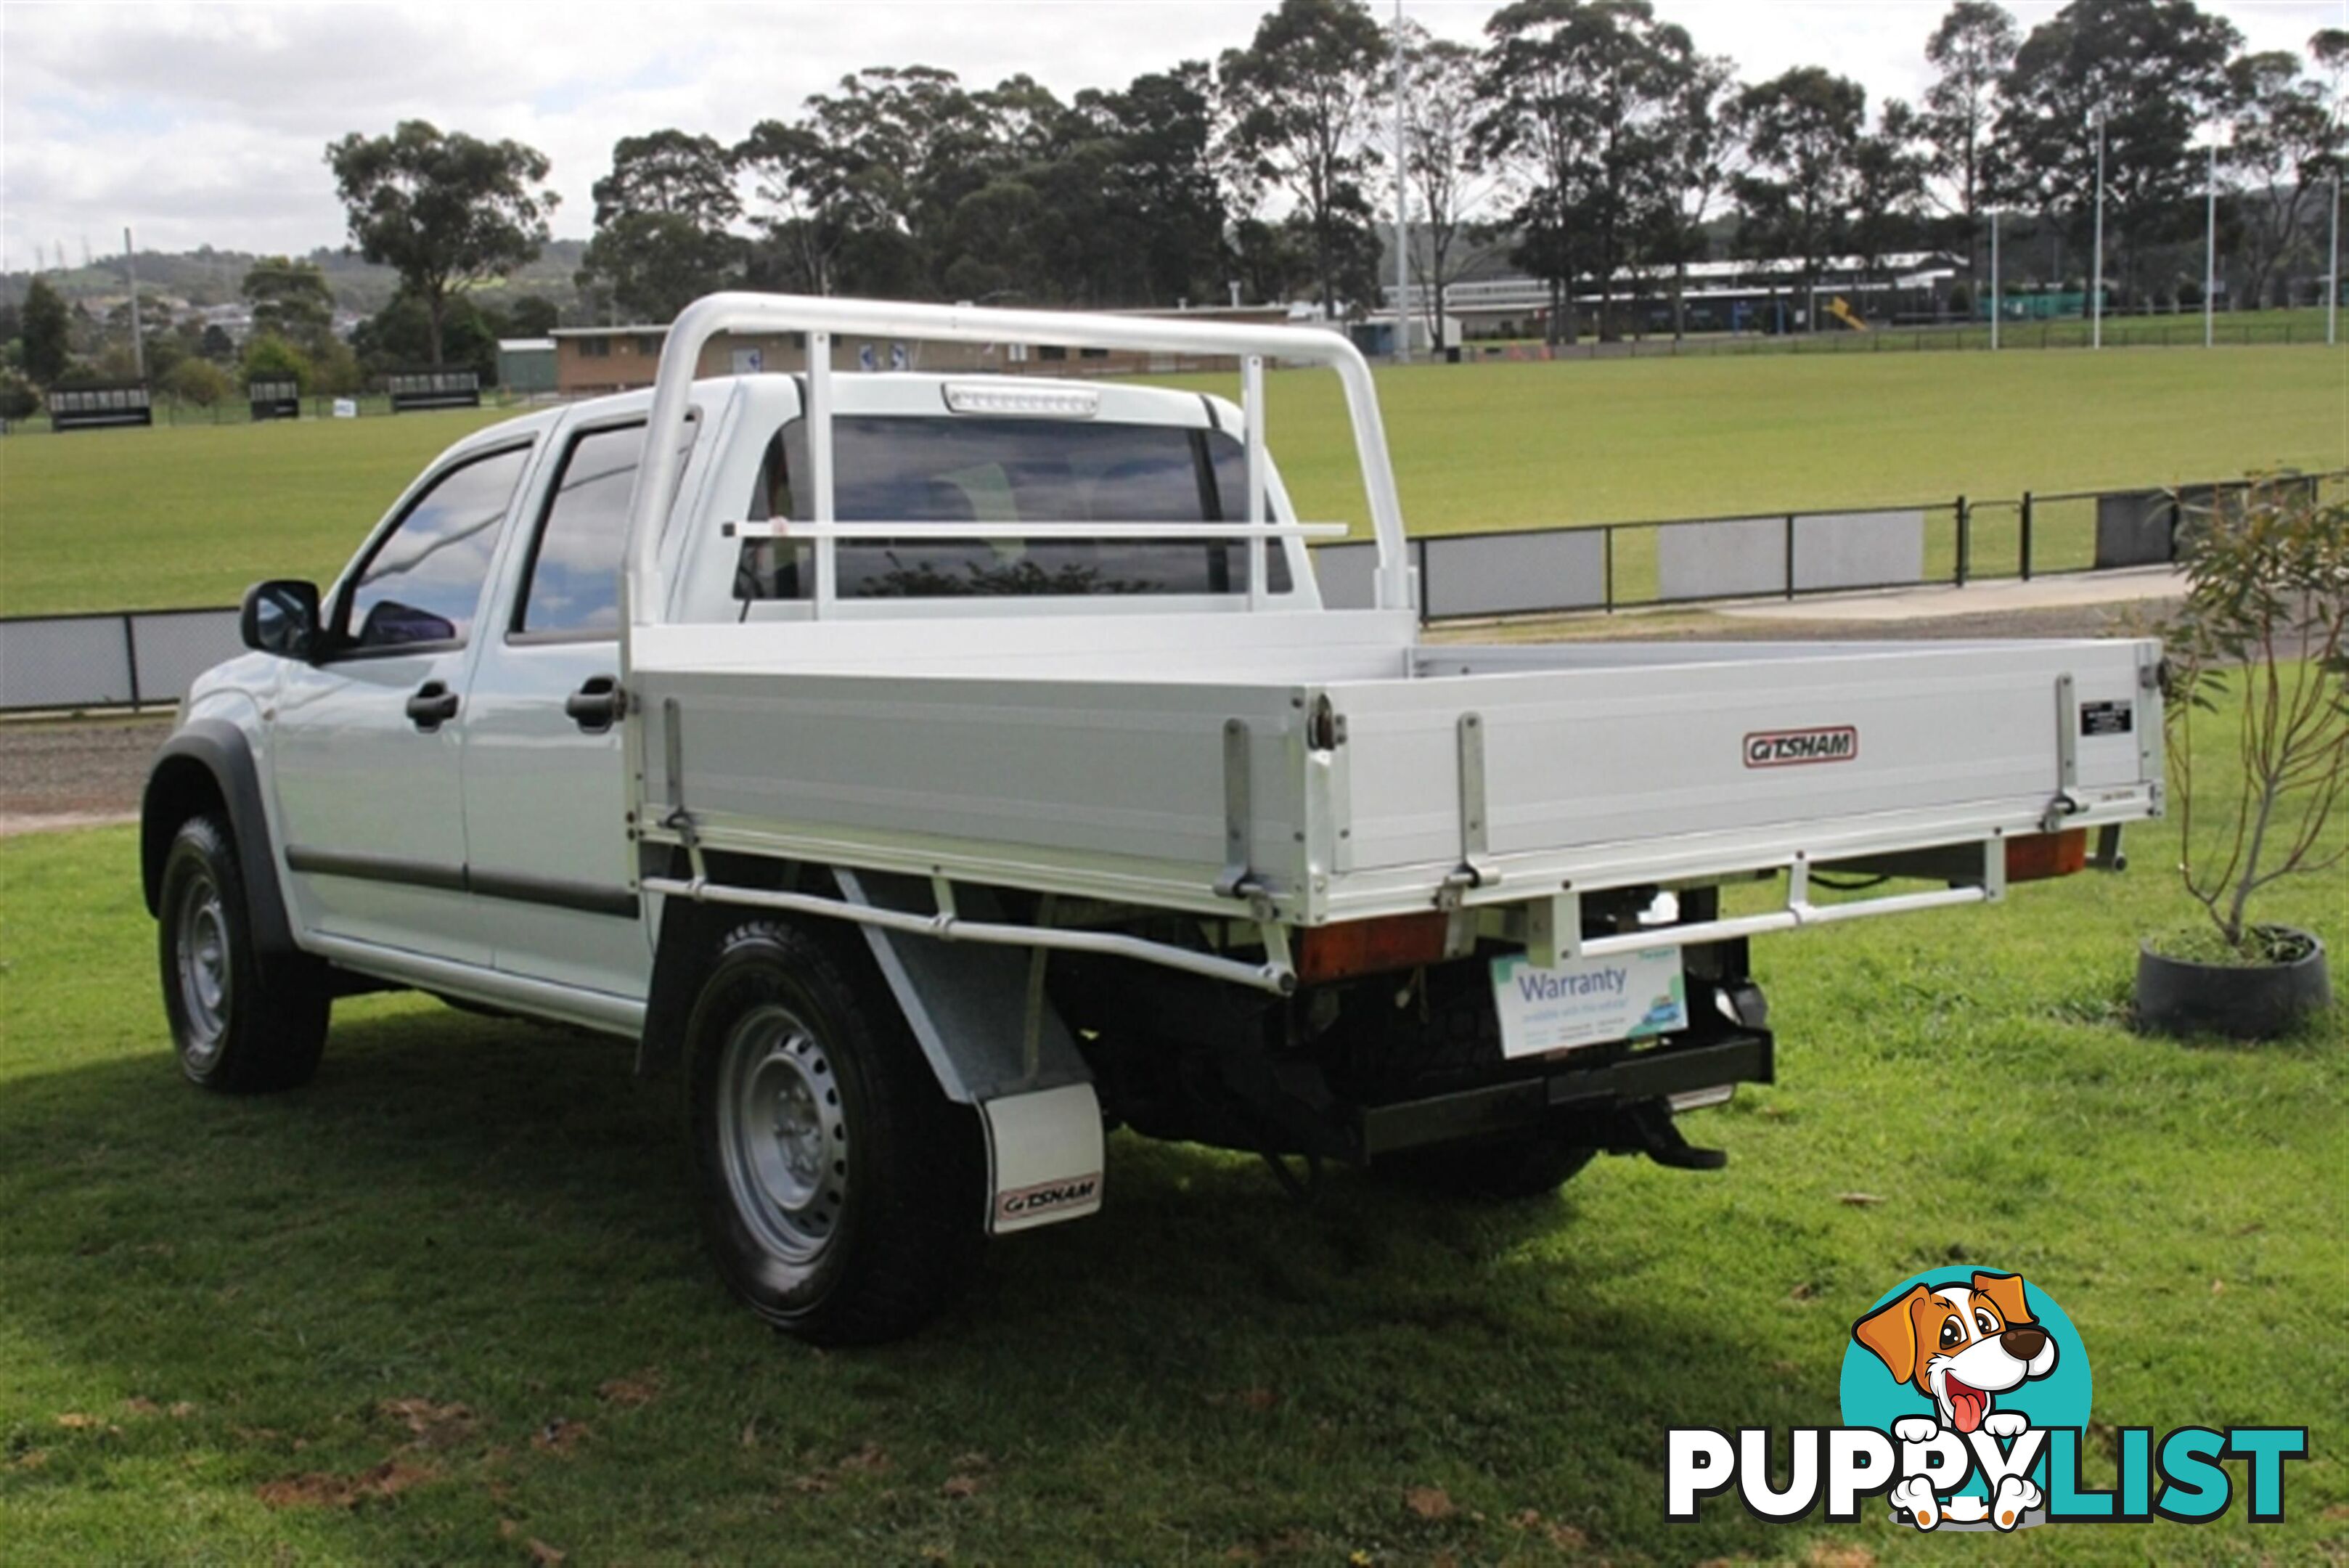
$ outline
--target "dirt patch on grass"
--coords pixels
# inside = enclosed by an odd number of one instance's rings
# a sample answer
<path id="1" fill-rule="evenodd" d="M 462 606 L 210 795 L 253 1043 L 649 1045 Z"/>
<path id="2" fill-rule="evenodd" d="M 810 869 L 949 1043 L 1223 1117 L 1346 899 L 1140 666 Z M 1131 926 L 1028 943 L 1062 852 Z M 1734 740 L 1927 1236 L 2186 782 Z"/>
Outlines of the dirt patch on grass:
<path id="1" fill-rule="evenodd" d="M 100 825 L 129 819 L 135 814 L 153 755 L 172 728 L 169 718 L 68 720 L 0 723 L 0 834 Z"/>

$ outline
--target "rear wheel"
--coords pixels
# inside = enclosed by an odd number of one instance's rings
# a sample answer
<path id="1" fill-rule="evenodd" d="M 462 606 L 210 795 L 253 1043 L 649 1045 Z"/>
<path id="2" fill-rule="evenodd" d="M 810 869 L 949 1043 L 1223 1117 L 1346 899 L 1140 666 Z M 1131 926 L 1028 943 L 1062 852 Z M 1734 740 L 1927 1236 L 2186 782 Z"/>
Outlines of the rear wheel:
<path id="1" fill-rule="evenodd" d="M 219 818 L 201 815 L 182 824 L 166 853 L 159 901 L 159 963 L 165 1007 L 182 1073 L 200 1086 L 225 1092 L 269 1092 L 308 1083 L 317 1067 L 328 1023 L 332 997 L 326 965 L 303 954 L 264 957 L 253 941 L 244 883 L 232 833 Z"/>
<path id="2" fill-rule="evenodd" d="M 726 937 L 688 1023 L 688 1112 L 704 1231 L 727 1283 L 762 1317 L 804 1339 L 822 1344 L 869 1343 L 902 1336 L 927 1320 L 968 1282 L 982 1251 L 985 1161 L 975 1111 L 947 1100 L 880 976 L 856 948 L 785 922 L 751 921 Z"/>
<path id="3" fill-rule="evenodd" d="M 1489 1201 L 1522 1200 L 1553 1193 L 1591 1161 L 1597 1149 L 1526 1134 L 1487 1141 L 1406 1151 L 1378 1162 L 1377 1170 L 1408 1186 L 1448 1198 Z"/>

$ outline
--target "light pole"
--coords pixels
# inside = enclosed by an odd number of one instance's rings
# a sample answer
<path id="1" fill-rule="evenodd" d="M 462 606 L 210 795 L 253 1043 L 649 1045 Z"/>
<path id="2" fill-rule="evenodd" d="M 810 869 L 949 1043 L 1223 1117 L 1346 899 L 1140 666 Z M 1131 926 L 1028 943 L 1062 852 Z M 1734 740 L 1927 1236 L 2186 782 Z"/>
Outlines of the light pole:
<path id="1" fill-rule="evenodd" d="M 2096 176 L 2093 241 L 2094 255 L 2091 296 L 2092 318 L 2092 348 L 2101 349 L 2102 292 L 2104 254 L 2103 246 L 2106 108 L 2101 101 L 2093 111 L 2096 137 Z"/>
<path id="2" fill-rule="evenodd" d="M 2000 229 L 1998 209 L 1994 206 L 1991 209 L 1990 252 L 1991 287 L 1990 294 L 1990 349 L 1996 352 L 2000 345 L 2000 320 L 2002 300 L 2000 278 Z"/>
<path id="3" fill-rule="evenodd" d="M 2206 270 L 2204 295 L 2205 348 L 2214 346 L 2215 323 L 2214 311 L 2217 201 L 2218 192 L 2216 161 L 2218 143 L 2214 136 L 2209 146 L 2207 172 Z"/>
<path id="4" fill-rule="evenodd" d="M 146 378 L 140 303 L 135 267 L 135 250 L 130 228 L 126 226 L 124 233 L 126 273 L 130 299 L 130 314 L 134 345 L 134 361 L 138 379 L 143 382 Z"/>
<path id="5" fill-rule="evenodd" d="M 1396 356 L 1400 363 L 1409 363 L 1411 315 L 1408 296 L 1407 169 L 1405 130 L 1406 57 L 1404 42 L 1402 0 L 1396 0 L 1395 32 L 1394 110 L 1396 288 L 1395 327 Z"/>
<path id="6" fill-rule="evenodd" d="M 2337 168 L 2333 182 L 2332 218 L 2327 285 L 2327 343 L 2332 346 L 2338 342 L 2337 330 L 2340 297 L 2342 183 L 2340 171 Z"/>

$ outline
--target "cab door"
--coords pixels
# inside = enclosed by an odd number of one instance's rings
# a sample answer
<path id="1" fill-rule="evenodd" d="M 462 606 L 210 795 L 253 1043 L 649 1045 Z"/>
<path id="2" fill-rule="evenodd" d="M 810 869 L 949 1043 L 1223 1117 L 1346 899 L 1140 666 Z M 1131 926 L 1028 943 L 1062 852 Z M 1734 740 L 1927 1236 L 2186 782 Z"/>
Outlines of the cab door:
<path id="1" fill-rule="evenodd" d="M 640 419 L 574 431 L 551 458 L 552 482 L 538 487 L 536 514 L 502 575 L 498 633 L 484 639 L 471 681 L 465 732 L 464 796 L 472 892 L 496 924 L 495 961 L 499 969 L 533 979 L 637 998 L 648 991 L 651 952 L 630 878 L 626 779 L 617 711 L 620 560 L 630 498 L 646 432 Z"/>
<path id="2" fill-rule="evenodd" d="M 347 575 L 326 616 L 322 654 L 310 664 L 288 664 L 267 722 L 267 762 L 299 921 L 309 931 L 488 966 L 485 929 L 467 892 L 462 778 L 465 687 L 496 546 L 528 462 L 530 441 L 460 454 L 420 486 Z"/>

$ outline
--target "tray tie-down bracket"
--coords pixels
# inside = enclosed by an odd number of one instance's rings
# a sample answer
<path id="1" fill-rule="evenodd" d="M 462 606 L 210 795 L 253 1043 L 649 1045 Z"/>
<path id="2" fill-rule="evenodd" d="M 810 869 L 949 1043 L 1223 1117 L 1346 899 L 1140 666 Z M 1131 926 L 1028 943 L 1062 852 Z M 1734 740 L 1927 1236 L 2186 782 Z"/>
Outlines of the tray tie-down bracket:
<path id="1" fill-rule="evenodd" d="M 1246 721 L 1234 717 L 1226 720 L 1222 730 L 1226 863 L 1213 885 L 1218 896 L 1247 900 L 1255 919 L 1261 924 L 1272 921 L 1274 911 L 1270 892 L 1251 865 L 1252 812 L 1251 740 Z"/>
<path id="2" fill-rule="evenodd" d="M 1489 809 L 1484 728 L 1481 714 L 1473 711 L 1461 714 L 1455 723 L 1455 743 L 1460 862 L 1436 888 L 1435 906 L 1449 916 L 1445 946 L 1446 957 L 1461 957 L 1475 950 L 1475 914 L 1464 905 L 1464 895 L 1471 889 L 1494 886 L 1502 881 L 1502 874 L 1488 859 Z"/>
<path id="3" fill-rule="evenodd" d="M 2041 832 L 2053 833 L 2059 831 L 2064 819 L 2085 808 L 2076 793 L 2078 783 L 2077 732 L 2079 720 L 2075 675 L 2067 670 L 2058 675 L 2055 681 L 2058 779 L 2058 789 L 2042 814 Z"/>

